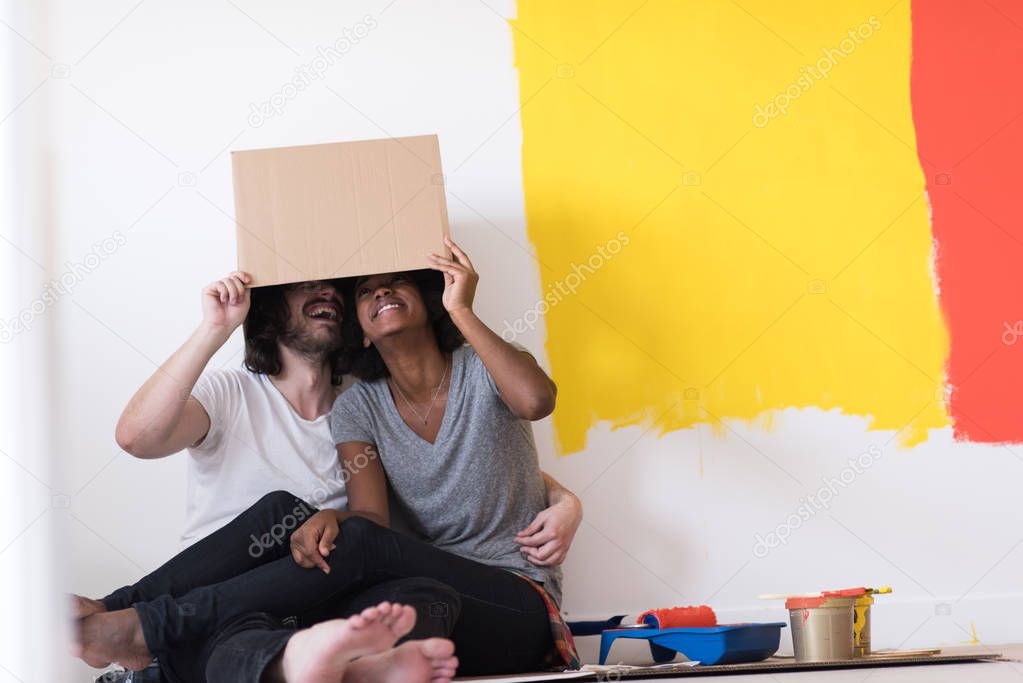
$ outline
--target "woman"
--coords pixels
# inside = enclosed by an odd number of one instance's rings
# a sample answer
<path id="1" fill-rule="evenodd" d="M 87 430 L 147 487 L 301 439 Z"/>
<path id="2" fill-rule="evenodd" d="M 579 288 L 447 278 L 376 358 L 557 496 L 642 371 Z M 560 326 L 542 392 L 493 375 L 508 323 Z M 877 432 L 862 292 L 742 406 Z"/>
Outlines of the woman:
<path id="1" fill-rule="evenodd" d="M 547 563 L 530 562 L 513 540 L 544 505 L 544 487 L 529 421 L 546 417 L 555 407 L 556 387 L 532 356 L 503 341 L 473 313 L 472 306 L 478 276 L 465 252 L 449 241 L 454 259 L 431 255 L 432 267 L 444 275 L 442 307 L 431 305 L 430 281 L 419 274 L 397 273 L 358 279 L 354 289 L 355 327 L 346 334 L 364 349 L 353 362 L 353 374 L 364 380 L 338 398 L 332 412 L 332 431 L 343 465 L 354 473 L 348 484 L 349 508 L 366 518 L 388 520 L 386 480 L 408 515 L 415 531 L 432 543 L 427 552 L 416 553 L 418 574 L 442 581 L 461 595 L 461 614 L 451 635 L 462 663 L 461 674 L 504 673 L 539 669 L 552 662 L 553 641 L 547 605 L 561 601 L 561 571 Z M 292 545 L 308 567 L 320 561 L 337 536 L 351 533 L 328 511 L 315 516 L 293 536 Z M 366 461 L 366 451 L 379 452 L 380 458 Z M 359 532 L 385 537 L 378 528 Z M 557 663 L 572 666 L 570 655 Z"/>
<path id="2" fill-rule="evenodd" d="M 461 664 L 460 674 L 480 674 L 535 670 L 553 662 L 574 667 L 578 661 L 555 605 L 560 598 L 560 573 L 552 558 L 523 556 L 516 536 L 544 507 L 544 484 L 527 420 L 543 417 L 553 409 L 556 388 L 530 356 L 505 343 L 473 314 L 471 306 L 478 277 L 466 254 L 449 242 L 455 259 L 432 255 L 433 268 L 443 273 L 442 308 L 430 305 L 431 296 L 420 289 L 421 278 L 407 274 L 376 276 L 358 281 L 354 297 L 363 350 L 353 372 L 367 380 L 340 396 L 332 413 L 332 429 L 345 468 L 352 473 L 348 486 L 350 515 L 341 520 L 335 511 L 318 512 L 290 537 L 293 559 L 280 558 L 220 583 L 140 602 L 108 624 L 130 656 L 158 655 L 164 661 L 193 655 L 199 642 L 214 650 L 212 658 L 225 651 L 267 664 L 267 673 L 278 668 L 295 640 L 290 633 L 247 615 L 262 613 L 277 615 L 310 614 L 347 594 L 386 582 L 421 576 L 438 581 L 456 592 L 453 636 Z M 386 489 L 387 477 L 415 527 L 430 543 L 390 531 Z M 117 643 L 105 643 L 103 654 L 117 660 Z"/>

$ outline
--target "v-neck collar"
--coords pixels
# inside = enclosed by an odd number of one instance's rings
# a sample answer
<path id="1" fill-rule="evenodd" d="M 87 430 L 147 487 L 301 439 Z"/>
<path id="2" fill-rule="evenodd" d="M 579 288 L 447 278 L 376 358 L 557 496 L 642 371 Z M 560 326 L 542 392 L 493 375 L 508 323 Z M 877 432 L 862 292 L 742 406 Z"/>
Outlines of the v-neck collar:
<path id="1" fill-rule="evenodd" d="M 403 430 L 408 438 L 419 442 L 428 448 L 432 448 L 445 437 L 448 430 L 452 412 L 451 408 L 453 395 L 452 388 L 461 385 L 463 369 L 463 351 L 461 347 L 452 352 L 451 368 L 448 393 L 444 408 L 444 412 L 440 426 L 433 442 L 428 441 L 411 428 L 402 417 L 397 409 L 396 400 L 385 377 L 382 382 L 382 386 L 389 416 L 400 425 L 399 429 Z"/>

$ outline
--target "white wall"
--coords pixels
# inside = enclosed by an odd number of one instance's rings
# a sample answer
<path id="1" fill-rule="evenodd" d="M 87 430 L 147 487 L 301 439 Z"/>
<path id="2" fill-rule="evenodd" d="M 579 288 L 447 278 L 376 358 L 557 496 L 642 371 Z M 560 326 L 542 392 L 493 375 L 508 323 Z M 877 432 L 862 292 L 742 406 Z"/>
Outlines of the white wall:
<path id="1" fill-rule="evenodd" d="M 127 398 L 199 321 L 199 287 L 234 267 L 233 211 L 228 150 L 435 132 L 440 134 L 453 230 L 482 272 L 477 309 L 498 330 L 533 306 L 541 290 L 525 232 L 521 184 L 519 104 L 508 17 L 515 13 L 512 0 L 421 2 L 415 0 L 279 3 L 260 0 L 72 2 L 54 0 L 51 35 L 21 31 L 47 53 L 30 57 L 51 106 L 31 100 L 26 109 L 53 117 L 56 235 L 47 261 L 55 279 L 70 269 L 74 285 L 44 315 L 55 330 L 52 440 L 59 458 L 54 489 L 68 497 L 68 589 L 97 596 L 152 569 L 174 552 L 183 519 L 184 465 L 181 457 L 142 463 L 118 451 L 112 429 Z M 956 444 L 945 430 L 911 451 L 897 449 L 890 433 L 866 431 L 866 421 L 811 409 L 778 414 L 770 431 L 739 422 L 721 437 L 704 427 L 659 437 L 638 427 L 612 431 L 595 427 L 586 452 L 556 460 L 549 421 L 536 426 L 544 467 L 582 495 L 588 514 L 566 568 L 566 610 L 572 617 L 601 616 L 665 605 L 710 602 L 728 619 L 785 619 L 779 605 L 759 603 L 758 593 L 863 584 L 892 584 L 896 589 L 875 611 L 876 646 L 952 644 L 970 640 L 972 625 L 983 642 L 1023 639 L 1023 628 L 1011 618 L 1021 605 L 1023 520 L 1012 489 L 1023 472 L 1023 449 Z M 318 81 L 257 128 L 250 125 L 250 103 L 268 100 L 303 65 L 369 16 L 376 26 Z M 807 497 L 873 445 L 883 454 L 781 545 L 759 558 L 753 544 L 785 521 Z M 214 359 L 214 366 L 241 362 L 237 337 Z M 542 355 L 542 328 L 518 339 Z"/>
<path id="2" fill-rule="evenodd" d="M 51 418 L 54 378 L 50 365 L 55 328 L 39 295 L 51 266 L 52 215 L 45 200 L 52 187 L 49 139 L 51 107 L 40 66 L 41 56 L 25 35 L 47 36 L 47 18 L 42 7 L 31 4 L 2 3 L 0 18 L 20 28 L 0 27 L 0 229 L 0 428 L 0 601 L 5 619 L 0 620 L 0 682 L 64 680 L 69 660 L 52 656 L 53 645 L 63 642 L 66 626 L 59 612 L 57 575 L 63 576 L 66 564 L 56 561 L 59 551 L 55 539 L 64 522 L 64 499 L 59 493 L 52 459 Z M 30 329 L 18 334 L 14 321 L 20 321 Z"/>

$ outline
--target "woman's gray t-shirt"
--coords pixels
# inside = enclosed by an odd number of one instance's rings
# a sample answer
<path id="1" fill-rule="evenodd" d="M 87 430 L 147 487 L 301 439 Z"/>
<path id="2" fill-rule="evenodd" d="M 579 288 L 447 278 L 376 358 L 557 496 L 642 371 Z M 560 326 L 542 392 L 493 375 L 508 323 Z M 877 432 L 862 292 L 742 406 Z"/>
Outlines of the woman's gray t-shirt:
<path id="1" fill-rule="evenodd" d="M 546 493 L 530 423 L 513 415 L 499 395 L 496 384 L 473 348 L 467 345 L 453 351 L 450 384 L 445 411 L 434 445 L 415 434 L 399 415 L 386 379 L 356 383 L 335 400 L 330 419 L 334 443 L 363 442 L 375 444 L 398 503 L 404 509 L 413 531 L 435 547 L 484 564 L 514 570 L 544 584 L 545 589 L 559 605 L 561 597 L 561 568 L 536 567 L 522 555 L 514 538 L 546 505 Z"/>

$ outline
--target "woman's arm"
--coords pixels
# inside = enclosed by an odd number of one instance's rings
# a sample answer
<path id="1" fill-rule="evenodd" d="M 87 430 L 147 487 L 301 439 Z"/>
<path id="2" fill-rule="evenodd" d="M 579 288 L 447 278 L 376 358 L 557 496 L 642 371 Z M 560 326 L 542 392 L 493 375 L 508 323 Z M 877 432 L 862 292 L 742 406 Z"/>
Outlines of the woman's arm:
<path id="1" fill-rule="evenodd" d="M 318 511 L 291 535 L 290 544 L 293 558 L 297 564 L 306 568 L 317 567 L 326 573 L 331 571 L 325 559 L 334 548 L 334 542 L 340 532 L 340 523 L 350 516 L 362 516 L 384 527 L 389 527 L 389 514 L 385 474 L 374 445 L 363 442 L 345 442 L 337 446 L 342 468 L 349 476 L 346 486 L 348 501 L 348 512 L 330 509 Z"/>
<path id="2" fill-rule="evenodd" d="M 531 354 L 520 350 L 505 341 L 477 317 L 471 308 L 479 277 L 467 255 L 449 239 L 445 242 L 453 252 L 454 260 L 431 253 L 432 267 L 446 275 L 443 302 L 452 320 L 469 344 L 473 347 L 496 384 L 502 399 L 514 415 L 522 419 L 539 420 L 551 413 L 555 405 L 557 389 L 554 383 L 537 363 Z"/>
<path id="3" fill-rule="evenodd" d="M 337 445 L 342 469 L 349 473 L 346 489 L 348 500 L 348 513 L 337 511 L 339 521 L 349 516 L 356 515 L 364 517 L 384 527 L 389 527 L 389 513 L 386 478 L 378 453 L 374 445 L 366 442 L 348 442 Z"/>

